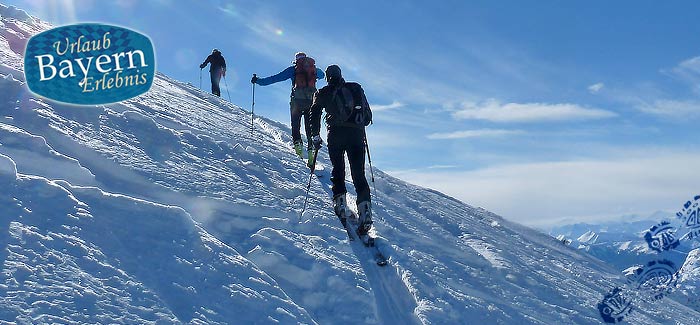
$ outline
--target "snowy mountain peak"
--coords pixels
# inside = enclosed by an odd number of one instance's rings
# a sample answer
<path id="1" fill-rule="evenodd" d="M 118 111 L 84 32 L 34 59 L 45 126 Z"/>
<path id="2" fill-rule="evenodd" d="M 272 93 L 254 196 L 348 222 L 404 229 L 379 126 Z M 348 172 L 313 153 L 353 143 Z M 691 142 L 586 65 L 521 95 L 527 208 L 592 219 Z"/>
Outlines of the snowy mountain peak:
<path id="1" fill-rule="evenodd" d="M 387 267 L 378 267 L 364 246 L 350 243 L 331 207 L 330 165 L 325 149 L 318 155 L 325 172 L 312 178 L 307 213 L 299 217 L 310 172 L 292 150 L 289 127 L 259 116 L 254 121 L 255 135 L 251 137 L 251 114 L 240 107 L 159 73 L 149 93 L 112 105 L 81 107 L 59 104 L 32 95 L 23 82 L 23 45 L 30 36 L 51 26 L 37 19 L 27 19 L 18 11 L 5 6 L 0 8 L 0 185 L 0 291 L 4 295 L 0 321 L 20 323 L 322 323 L 412 324 L 497 323 L 595 323 L 601 320 L 597 305 L 609 290 L 619 285 L 616 272 L 599 261 L 574 250 L 548 236 L 434 191 L 411 185 L 375 169 L 373 208 L 378 245 L 391 260 Z M 678 322 L 693 323 L 699 316 L 670 301 L 667 305 L 639 305 L 628 319 L 636 323 Z"/>
<path id="2" fill-rule="evenodd" d="M 593 244 L 597 241 L 598 237 L 598 236 L 595 232 L 591 231 L 588 231 L 576 239 L 581 243 L 588 244 Z"/>
<path id="3" fill-rule="evenodd" d="M 32 17 L 23 10 L 22 10 L 10 5 L 11 6 L 0 4 L 0 17 L 5 18 L 12 19 L 26 23 L 30 24 L 35 22 L 33 17 Z"/>
<path id="4" fill-rule="evenodd" d="M 16 164 L 10 157 L 0 154 L 0 180 L 8 182 L 16 180 L 17 173 Z"/>

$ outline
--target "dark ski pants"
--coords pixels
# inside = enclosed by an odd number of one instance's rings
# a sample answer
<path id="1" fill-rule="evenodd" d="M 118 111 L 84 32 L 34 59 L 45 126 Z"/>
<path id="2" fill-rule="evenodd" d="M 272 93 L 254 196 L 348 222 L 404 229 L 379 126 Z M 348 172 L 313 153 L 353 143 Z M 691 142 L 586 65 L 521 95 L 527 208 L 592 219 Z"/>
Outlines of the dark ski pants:
<path id="1" fill-rule="evenodd" d="M 352 127 L 334 126 L 329 129 L 328 136 L 328 149 L 329 155 L 332 165 L 332 189 L 334 197 L 347 192 L 345 184 L 345 163 L 344 154 L 347 153 L 352 179 L 357 195 L 357 203 L 359 203 L 370 200 L 370 190 L 364 172 L 365 157 L 364 136 L 364 129 Z"/>
<path id="2" fill-rule="evenodd" d="M 212 94 L 217 95 L 215 96 L 220 96 L 220 86 L 219 86 L 222 75 L 222 70 L 220 69 L 214 69 L 210 71 L 210 75 L 212 88 Z"/>
<path id="3" fill-rule="evenodd" d="M 301 120 L 303 116 L 306 136 L 307 138 L 307 150 L 312 148 L 310 120 L 310 107 L 312 103 L 312 99 L 302 99 L 292 98 L 290 102 L 290 109 L 292 133 L 293 142 L 296 143 L 301 141 L 301 134 L 300 130 L 301 126 Z"/>

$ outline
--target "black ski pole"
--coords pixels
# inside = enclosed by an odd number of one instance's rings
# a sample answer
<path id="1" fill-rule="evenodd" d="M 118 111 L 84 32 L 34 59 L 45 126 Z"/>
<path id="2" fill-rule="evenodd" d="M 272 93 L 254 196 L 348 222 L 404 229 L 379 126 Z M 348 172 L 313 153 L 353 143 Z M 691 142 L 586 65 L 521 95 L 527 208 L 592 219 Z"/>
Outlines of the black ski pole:
<path id="1" fill-rule="evenodd" d="M 310 167 L 310 173 L 309 180 L 307 186 L 304 204 L 301 212 L 299 218 L 299 222 L 301 222 L 301 219 L 304 212 L 306 208 L 312 179 L 315 169 L 319 148 L 315 148 L 314 151 L 314 155 L 312 164 Z"/>
<path id="2" fill-rule="evenodd" d="M 255 95 L 255 83 L 253 83 L 252 86 L 252 97 L 251 116 L 251 138 L 253 137 L 254 127 L 254 115 Z M 253 74 L 254 79 L 255 78 L 257 74 Z"/>
<path id="3" fill-rule="evenodd" d="M 370 152 L 367 139 L 366 132 L 365 130 L 364 133 L 364 142 L 368 158 L 369 166 L 370 166 L 371 180 L 373 186 L 373 190 L 376 194 L 376 186 L 375 179 L 373 174 L 373 170 Z"/>
<path id="4" fill-rule="evenodd" d="M 229 100 L 230 103 L 231 101 L 231 99 L 229 89 L 225 75 L 223 75 L 224 80 L 225 82 L 227 93 Z"/>
<path id="5" fill-rule="evenodd" d="M 202 72 L 203 68 L 200 68 L 199 83 L 199 88 L 201 91 L 202 85 Z"/>

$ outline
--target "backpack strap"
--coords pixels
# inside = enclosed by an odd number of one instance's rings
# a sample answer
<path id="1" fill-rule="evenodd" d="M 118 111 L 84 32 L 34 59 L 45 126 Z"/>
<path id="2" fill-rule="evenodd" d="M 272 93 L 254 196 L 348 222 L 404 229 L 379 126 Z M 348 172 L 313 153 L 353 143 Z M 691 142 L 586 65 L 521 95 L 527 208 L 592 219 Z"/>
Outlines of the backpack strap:
<path id="1" fill-rule="evenodd" d="M 359 125 L 355 123 L 351 123 L 346 121 L 333 121 L 332 126 L 352 127 L 350 128 L 364 129 L 364 126 Z M 330 102 L 330 105 L 335 105 L 336 101 L 335 101 L 338 95 L 338 93 L 343 87 L 347 87 L 347 83 L 343 83 L 334 88 Z M 341 96 L 343 96 L 342 93 Z"/>

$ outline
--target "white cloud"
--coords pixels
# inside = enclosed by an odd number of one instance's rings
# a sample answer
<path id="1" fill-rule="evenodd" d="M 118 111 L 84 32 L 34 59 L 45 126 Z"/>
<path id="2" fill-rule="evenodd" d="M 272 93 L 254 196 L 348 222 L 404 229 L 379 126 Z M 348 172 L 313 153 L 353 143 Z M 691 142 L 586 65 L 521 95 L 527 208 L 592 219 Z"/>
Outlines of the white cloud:
<path id="1" fill-rule="evenodd" d="M 590 85 L 588 88 L 589 92 L 593 93 L 593 94 L 597 93 L 605 87 L 604 83 L 595 83 L 597 84 Z"/>
<path id="2" fill-rule="evenodd" d="M 573 104 L 566 103 L 562 104 L 530 103 L 509 103 L 503 104 L 493 98 L 480 103 L 465 103 L 461 109 L 453 113 L 454 117 L 460 119 L 472 119 L 485 120 L 495 122 L 534 122 L 553 121 L 574 120 L 597 119 L 608 118 L 617 116 L 615 112 L 594 108 L 588 108 Z"/>
<path id="3" fill-rule="evenodd" d="M 415 139 L 404 135 L 405 134 L 383 128 L 369 127 L 366 130 L 368 143 L 372 150 L 377 149 L 400 148 L 410 148 L 416 145 Z"/>
<path id="4" fill-rule="evenodd" d="M 382 111 L 399 108 L 404 106 L 404 104 L 395 100 L 391 104 L 385 105 L 380 105 L 374 104 L 370 105 L 373 112 L 374 111 Z"/>
<path id="5" fill-rule="evenodd" d="M 700 56 L 697 57 L 694 57 L 681 62 L 672 70 L 675 72 L 682 75 L 686 75 L 693 74 L 700 77 Z"/>
<path id="6" fill-rule="evenodd" d="M 439 139 L 461 139 L 465 138 L 488 137 L 496 137 L 520 134 L 524 132 L 517 130 L 491 129 L 478 129 L 476 130 L 465 130 L 447 133 L 434 133 L 427 136 L 428 139 L 438 140 Z"/>
<path id="7" fill-rule="evenodd" d="M 642 112 L 665 117 L 674 118 L 686 118 L 690 119 L 700 117 L 700 102 L 696 101 L 687 101 L 665 100 L 658 100 L 650 104 L 643 104 L 638 107 Z"/>
<path id="8" fill-rule="evenodd" d="M 670 70 L 661 70 L 661 72 L 671 76 L 679 79 L 687 83 L 695 93 L 700 93 L 700 56 L 698 56 L 682 61 L 675 67 Z"/>
<path id="9" fill-rule="evenodd" d="M 236 9 L 234 5 L 229 3 L 230 4 L 226 4 L 223 6 L 217 7 L 219 10 L 231 16 L 236 18 L 240 17 L 240 14 Z"/>
<path id="10" fill-rule="evenodd" d="M 645 150 L 649 152 L 658 152 L 659 156 L 648 156 L 636 152 L 620 153 L 624 158 L 593 160 L 533 163 L 498 166 L 471 171 L 454 171 L 434 170 L 393 172 L 394 175 L 412 183 L 442 191 L 469 204 L 482 207 L 515 221 L 531 225 L 543 225 L 565 217 L 583 220 L 591 216 L 602 216 L 611 217 L 626 214 L 662 210 L 675 211 L 689 197 L 697 194 L 700 175 L 695 167 L 700 159 L 700 153 L 667 152 L 663 154 L 657 150 Z"/>

